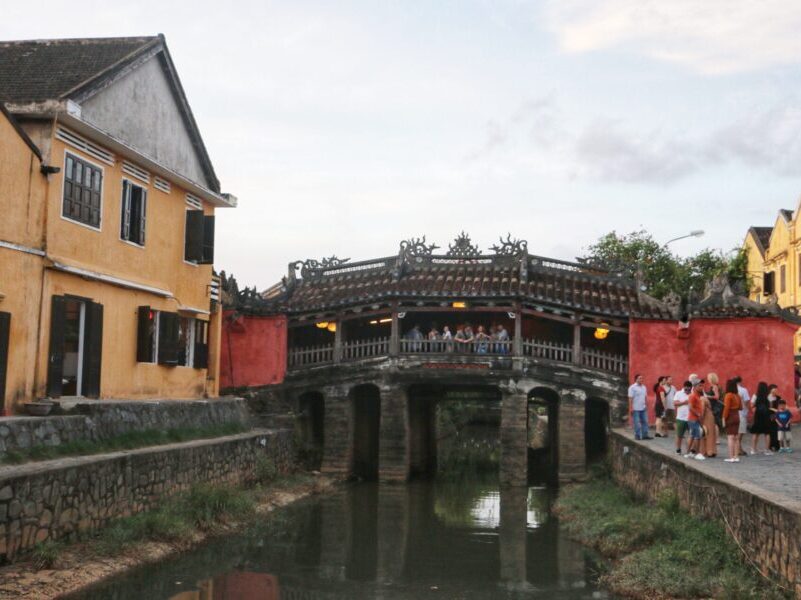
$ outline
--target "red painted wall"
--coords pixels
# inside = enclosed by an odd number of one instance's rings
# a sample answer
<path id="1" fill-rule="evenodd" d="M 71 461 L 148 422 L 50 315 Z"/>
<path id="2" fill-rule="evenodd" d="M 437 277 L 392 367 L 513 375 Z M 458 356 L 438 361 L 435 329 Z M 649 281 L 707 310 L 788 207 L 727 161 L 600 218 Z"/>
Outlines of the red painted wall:
<path id="1" fill-rule="evenodd" d="M 284 379 L 287 361 L 287 322 L 284 316 L 259 317 L 253 316 L 238 316 L 235 320 L 231 311 L 226 311 L 223 318 L 220 358 L 220 389 L 256 386 L 281 383 Z"/>
<path id="2" fill-rule="evenodd" d="M 745 318 L 741 319 L 692 319 L 689 328 L 689 335 L 685 340 L 678 337 L 678 323 L 673 321 L 632 320 L 630 324 L 629 349 L 630 365 L 629 370 L 631 381 L 637 373 L 643 374 L 648 393 L 649 417 L 654 420 L 653 406 L 654 402 L 653 386 L 660 375 L 673 375 L 674 385 L 679 388 L 692 372 L 705 379 L 710 371 L 718 374 L 722 386 L 728 378 L 740 375 L 746 388 L 753 394 L 759 381 L 778 384 L 780 394 L 791 407 L 794 396 L 794 349 L 793 338 L 796 327 L 773 318 Z"/>

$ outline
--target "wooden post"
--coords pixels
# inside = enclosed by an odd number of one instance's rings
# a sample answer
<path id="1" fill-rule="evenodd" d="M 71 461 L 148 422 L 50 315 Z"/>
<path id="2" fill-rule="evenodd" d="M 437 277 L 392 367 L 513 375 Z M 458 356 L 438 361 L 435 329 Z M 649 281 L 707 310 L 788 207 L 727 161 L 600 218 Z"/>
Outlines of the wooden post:
<path id="1" fill-rule="evenodd" d="M 342 345 L 344 322 L 341 320 L 336 321 L 336 322 L 336 327 L 334 340 L 333 361 L 335 363 L 341 362 L 342 352 Z"/>
<path id="2" fill-rule="evenodd" d="M 393 307 L 391 315 L 392 319 L 391 324 L 391 332 L 389 352 L 390 356 L 398 356 L 400 348 L 399 335 L 399 324 L 398 311 L 397 307 Z"/>
<path id="3" fill-rule="evenodd" d="M 582 365 L 581 348 L 581 319 L 580 315 L 577 315 L 573 327 L 574 328 L 573 343 L 572 362 L 577 365 Z"/>
<path id="4" fill-rule="evenodd" d="M 515 311 L 514 336 L 513 341 L 513 356 L 519 357 L 523 355 L 522 332 L 522 323 L 523 315 L 519 306 L 516 306 Z"/>

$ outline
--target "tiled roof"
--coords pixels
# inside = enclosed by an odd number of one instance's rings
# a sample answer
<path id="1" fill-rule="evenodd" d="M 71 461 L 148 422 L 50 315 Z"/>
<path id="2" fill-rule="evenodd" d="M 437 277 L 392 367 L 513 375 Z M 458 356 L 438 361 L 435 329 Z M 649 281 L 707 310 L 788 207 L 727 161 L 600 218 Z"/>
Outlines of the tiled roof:
<path id="1" fill-rule="evenodd" d="M 42 40 L 0 42 L 0 101 L 8 103 L 23 103 L 62 99 L 78 88 L 126 61 L 126 59 L 159 42 L 160 38 L 156 36 L 143 37 Z"/>
<path id="2" fill-rule="evenodd" d="M 756 302 L 732 292 L 727 280 L 723 278 L 718 281 L 714 280 L 709 284 L 706 297 L 699 302 L 691 305 L 688 312 L 690 318 L 708 318 L 712 319 L 729 318 L 777 318 L 796 325 L 801 325 L 801 318 L 795 309 L 783 309 L 776 302 L 760 303 Z"/>
<path id="3" fill-rule="evenodd" d="M 770 238 L 774 227 L 757 227 L 755 226 L 750 228 L 751 233 L 752 232 L 755 239 L 761 247 L 760 250 L 764 254 L 767 249 L 769 245 Z"/>
<path id="4" fill-rule="evenodd" d="M 297 313 L 328 310 L 391 299 L 405 301 L 436 301 L 471 300 L 478 301 L 517 300 L 527 303 L 594 314 L 625 317 L 635 314 L 646 318 L 670 318 L 669 310 L 665 305 L 638 292 L 634 280 L 588 272 L 579 265 L 549 260 L 546 267 L 540 258 L 525 256 L 526 268 L 521 270 L 521 259 L 482 257 L 481 261 L 434 258 L 406 264 L 399 277 L 394 257 L 340 267 L 305 277 L 289 285 L 282 298 L 273 300 L 286 312 Z"/>
<path id="5" fill-rule="evenodd" d="M 793 210 L 787 209 L 780 209 L 780 213 L 785 220 L 789 222 L 790 221 L 792 221 L 793 217 Z"/>

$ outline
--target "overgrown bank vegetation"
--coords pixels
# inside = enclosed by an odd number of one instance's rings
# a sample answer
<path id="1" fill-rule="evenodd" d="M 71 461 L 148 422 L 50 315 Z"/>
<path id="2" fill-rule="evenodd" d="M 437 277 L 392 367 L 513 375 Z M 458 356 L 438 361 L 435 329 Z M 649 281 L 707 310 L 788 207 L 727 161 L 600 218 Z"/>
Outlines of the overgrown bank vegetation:
<path id="1" fill-rule="evenodd" d="M 665 598 L 777 599 L 792 598 L 792 594 L 760 575 L 729 536 L 721 523 L 692 517 L 680 508 L 675 494 L 664 495 L 657 504 L 647 504 L 616 484 L 606 474 L 597 474 L 588 483 L 569 486 L 562 489 L 554 509 L 568 535 L 594 548 L 613 561 L 600 580 L 601 584 L 624 596 L 644 599 Z"/>
<path id="2" fill-rule="evenodd" d="M 196 484 L 187 491 L 167 499 L 157 509 L 113 520 L 106 528 L 96 533 L 85 535 L 82 540 L 88 553 L 111 557 L 121 553 L 136 544 L 146 542 L 168 542 L 179 546 L 192 543 L 201 535 L 211 535 L 225 530 L 232 524 L 245 522 L 256 515 L 259 505 L 273 489 L 309 486 L 315 478 L 302 472 L 280 476 L 273 460 L 263 456 L 256 465 L 253 484 L 247 488 L 227 485 Z M 31 553 L 31 561 L 39 569 L 58 567 L 60 556 L 68 546 L 61 542 L 48 541 L 37 545 Z"/>

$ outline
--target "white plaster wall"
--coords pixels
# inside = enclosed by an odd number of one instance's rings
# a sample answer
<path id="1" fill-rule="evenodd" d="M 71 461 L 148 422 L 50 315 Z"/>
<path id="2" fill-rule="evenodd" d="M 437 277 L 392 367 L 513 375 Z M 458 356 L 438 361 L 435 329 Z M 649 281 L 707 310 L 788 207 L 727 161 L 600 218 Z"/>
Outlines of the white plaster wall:
<path id="1" fill-rule="evenodd" d="M 155 56 L 81 104 L 82 118 L 117 137 L 148 156 L 189 179 L 208 187 L 209 183 L 204 174 L 170 87 L 159 58 Z"/>

